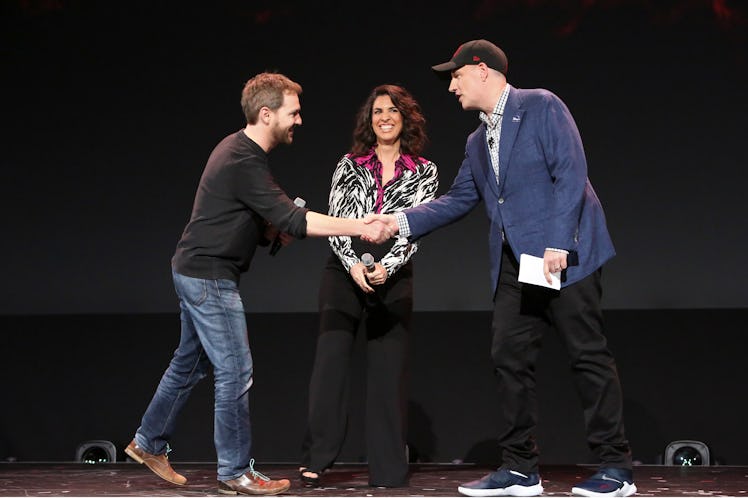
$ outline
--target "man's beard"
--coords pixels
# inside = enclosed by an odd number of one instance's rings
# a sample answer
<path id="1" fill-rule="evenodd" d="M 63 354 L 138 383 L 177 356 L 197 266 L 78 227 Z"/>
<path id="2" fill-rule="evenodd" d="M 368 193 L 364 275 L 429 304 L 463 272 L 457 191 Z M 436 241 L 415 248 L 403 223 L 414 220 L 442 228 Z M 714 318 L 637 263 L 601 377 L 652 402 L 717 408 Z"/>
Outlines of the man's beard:
<path id="1" fill-rule="evenodd" d="M 291 144 L 293 140 L 291 132 L 292 128 L 283 128 L 277 127 L 274 132 L 274 138 L 278 144 Z"/>

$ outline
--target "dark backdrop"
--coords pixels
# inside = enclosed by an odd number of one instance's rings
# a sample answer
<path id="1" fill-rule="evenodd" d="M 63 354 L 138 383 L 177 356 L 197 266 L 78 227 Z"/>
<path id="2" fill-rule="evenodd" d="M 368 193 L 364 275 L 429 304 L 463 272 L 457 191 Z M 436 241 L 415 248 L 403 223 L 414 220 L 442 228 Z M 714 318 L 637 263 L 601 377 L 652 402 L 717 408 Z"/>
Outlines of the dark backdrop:
<path id="1" fill-rule="evenodd" d="M 430 66 L 448 59 L 460 42 L 484 36 L 504 48 L 509 57 L 509 82 L 518 87 L 548 87 L 566 101 L 577 121 L 587 150 L 590 177 L 605 208 L 618 254 L 605 270 L 605 306 L 610 309 L 741 308 L 748 306 L 744 250 L 748 245 L 745 227 L 747 77 L 745 5 L 728 1 L 465 1 L 442 6 L 430 1 L 394 2 L 274 1 L 163 2 L 19 1 L 2 2 L 2 176 L 0 200 L 3 216 L 2 273 L 7 283 L 0 292 L 0 314 L 138 313 L 171 312 L 175 306 L 168 262 L 188 216 L 199 175 L 215 143 L 244 124 L 239 102 L 241 87 L 253 73 L 277 69 L 303 84 L 302 125 L 291 147 L 274 150 L 270 163 L 290 197 L 303 196 L 311 208 L 325 212 L 330 176 L 340 155 L 347 151 L 355 110 L 373 86 L 387 82 L 405 85 L 419 100 L 429 121 L 430 145 L 426 153 L 440 168 L 442 192 L 446 191 L 460 163 L 465 137 L 478 123 L 476 114 L 463 112 L 445 84 L 431 73 Z M 416 260 L 416 310 L 489 310 L 485 214 L 480 206 L 465 220 L 428 236 Z M 248 312 L 313 312 L 319 275 L 328 247 L 321 238 L 293 243 L 274 258 L 260 253 L 242 287 Z"/>
<path id="2" fill-rule="evenodd" d="M 180 322 L 177 312 L 141 315 L 0 316 L 0 327 L 13 333 L 0 335 L 0 351 L 8 352 L 0 363 L 0 460 L 13 457 L 19 461 L 72 461 L 78 444 L 89 439 L 114 441 L 121 453 L 132 437 L 174 348 Z M 610 310 L 606 312 L 608 344 L 616 356 L 623 386 L 626 430 L 636 462 L 659 464 L 668 443 L 675 440 L 699 440 L 708 445 L 714 464 L 748 465 L 748 400 L 744 394 L 748 376 L 744 358 L 745 326 L 748 310 Z M 490 362 L 490 312 L 416 312 L 411 340 L 408 409 L 408 439 L 412 461 L 441 462 L 463 461 L 498 464 L 496 417 L 501 409 Z M 250 340 L 254 362 L 254 381 L 250 396 L 254 455 L 258 462 L 298 462 L 306 425 L 307 387 L 315 343 L 316 313 L 248 314 Z M 546 334 L 537 368 L 539 415 L 537 438 L 543 464 L 595 463 L 585 444 L 582 410 L 572 384 L 562 346 L 554 334 Z M 172 440 L 172 461 L 216 461 L 212 439 L 213 393 L 211 376 L 197 385 L 180 417 Z M 362 462 L 366 460 L 364 407 L 365 391 L 365 354 L 360 334 L 353 358 L 347 439 L 337 462 Z"/>
<path id="3" fill-rule="evenodd" d="M 271 164 L 285 190 L 324 213 L 332 170 L 349 145 L 354 113 L 373 85 L 402 83 L 418 98 L 428 119 L 431 143 L 425 155 L 438 163 L 445 193 L 460 164 L 465 136 L 478 124 L 476 113 L 465 113 L 429 66 L 447 60 L 461 41 L 486 37 L 504 48 L 509 58 L 509 80 L 514 86 L 550 88 L 568 104 L 578 123 L 588 155 L 590 177 L 604 206 L 618 254 L 605 268 L 605 303 L 610 340 L 625 387 L 627 428 L 637 460 L 653 464 L 671 439 L 701 439 L 710 444 L 719 462 L 746 464 L 745 338 L 748 304 L 745 263 L 746 131 L 748 72 L 745 3 L 726 0 L 599 0 L 594 2 L 551 0 L 466 0 L 444 6 L 426 0 L 363 2 L 280 0 L 193 2 L 102 2 L 91 0 L 6 0 L 0 6 L 0 100 L 2 115 L 0 186 L 1 240 L 0 361 L 0 459 L 71 460 L 78 441 L 109 438 L 122 446 L 129 440 L 177 341 L 178 316 L 168 263 L 184 226 L 205 160 L 220 139 L 244 126 L 238 98 L 246 79 L 263 70 L 279 70 L 303 84 L 301 127 L 292 146 L 272 151 Z M 411 386 L 410 443 L 423 459 L 438 461 L 495 459 L 495 400 L 488 356 L 490 294 L 487 275 L 486 222 L 482 206 L 464 220 L 427 236 L 416 258 L 416 305 Z M 252 404 L 257 458 L 295 462 L 303 430 L 306 387 L 314 343 L 316 290 L 328 244 L 319 238 L 293 243 L 272 259 L 262 250 L 242 284 L 257 371 Z M 558 344 L 549 336 L 539 368 L 540 438 L 545 463 L 587 462 L 580 411 Z M 203 382 L 191 400 L 174 443 L 176 460 L 212 460 L 210 382 Z M 363 460 L 360 392 L 356 391 L 345 460 Z"/>

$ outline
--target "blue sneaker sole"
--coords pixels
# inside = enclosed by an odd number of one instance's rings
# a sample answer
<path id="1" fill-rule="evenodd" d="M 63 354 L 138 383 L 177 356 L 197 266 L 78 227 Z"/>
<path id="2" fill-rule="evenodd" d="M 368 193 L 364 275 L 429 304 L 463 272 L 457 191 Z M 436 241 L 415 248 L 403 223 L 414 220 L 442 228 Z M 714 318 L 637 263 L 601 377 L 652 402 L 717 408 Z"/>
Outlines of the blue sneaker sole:
<path id="1" fill-rule="evenodd" d="M 482 489 L 471 488 L 459 486 L 457 491 L 466 496 L 479 497 L 512 496 L 525 497 L 540 496 L 544 490 L 540 483 L 532 486 L 513 485 L 506 488 Z"/>

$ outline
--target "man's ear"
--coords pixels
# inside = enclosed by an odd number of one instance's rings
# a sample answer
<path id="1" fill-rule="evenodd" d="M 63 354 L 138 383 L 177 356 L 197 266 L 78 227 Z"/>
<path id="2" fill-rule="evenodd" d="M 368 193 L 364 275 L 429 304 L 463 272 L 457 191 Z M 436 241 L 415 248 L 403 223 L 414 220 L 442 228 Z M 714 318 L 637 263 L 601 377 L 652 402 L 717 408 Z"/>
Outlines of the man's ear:
<path id="1" fill-rule="evenodd" d="M 269 124 L 272 118 L 272 111 L 267 107 L 262 107 L 259 112 L 259 118 L 265 125 Z"/>

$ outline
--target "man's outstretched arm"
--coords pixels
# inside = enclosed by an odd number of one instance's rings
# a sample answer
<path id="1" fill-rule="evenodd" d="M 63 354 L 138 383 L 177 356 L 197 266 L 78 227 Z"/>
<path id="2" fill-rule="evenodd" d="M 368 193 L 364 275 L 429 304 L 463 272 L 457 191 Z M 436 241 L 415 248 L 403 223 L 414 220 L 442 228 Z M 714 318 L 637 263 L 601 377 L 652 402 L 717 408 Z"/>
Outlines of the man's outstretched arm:
<path id="1" fill-rule="evenodd" d="M 342 218 L 333 217 L 312 211 L 306 212 L 307 228 L 307 236 L 312 236 L 321 237 L 338 235 L 359 236 L 365 241 L 379 244 L 389 239 L 396 233 L 385 220 L 373 220 Z"/>

